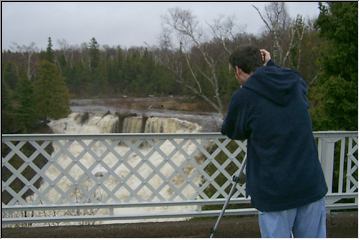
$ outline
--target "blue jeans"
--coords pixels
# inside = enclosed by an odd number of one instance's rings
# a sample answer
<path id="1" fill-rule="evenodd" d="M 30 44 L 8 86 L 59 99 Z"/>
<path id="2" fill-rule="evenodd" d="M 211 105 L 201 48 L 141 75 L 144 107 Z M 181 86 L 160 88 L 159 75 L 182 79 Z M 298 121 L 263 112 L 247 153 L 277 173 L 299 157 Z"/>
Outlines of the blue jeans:
<path id="1" fill-rule="evenodd" d="M 259 225 L 262 237 L 267 238 L 273 237 L 280 238 L 287 238 L 291 237 L 302 238 L 326 238 L 326 215 L 325 202 L 324 198 L 317 201 L 301 207 L 282 211 L 270 212 L 259 212 Z"/>

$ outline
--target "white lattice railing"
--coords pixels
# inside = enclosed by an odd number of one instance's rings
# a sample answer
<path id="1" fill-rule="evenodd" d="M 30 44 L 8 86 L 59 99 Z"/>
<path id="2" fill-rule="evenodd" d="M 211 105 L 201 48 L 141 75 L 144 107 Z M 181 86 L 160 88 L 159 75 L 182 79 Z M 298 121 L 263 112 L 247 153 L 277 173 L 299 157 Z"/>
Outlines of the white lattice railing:
<path id="1" fill-rule="evenodd" d="M 200 133 L 198 134 L 114 134 L 92 135 L 2 135 L 2 216 L 3 224 L 16 224 L 53 223 L 92 224 L 110 220 L 123 221 L 168 218 L 179 218 L 199 216 L 217 216 L 231 186 L 231 177 L 242 164 L 246 149 L 246 142 L 233 141 L 217 133 Z M 327 204 L 328 209 L 357 208 L 357 132 L 317 132 L 315 136 L 318 147 L 319 155 L 329 189 Z M 253 214 L 257 211 L 249 206 L 249 199 L 245 198 L 245 183 L 241 181 L 231 202 L 234 206 L 226 214 Z"/>

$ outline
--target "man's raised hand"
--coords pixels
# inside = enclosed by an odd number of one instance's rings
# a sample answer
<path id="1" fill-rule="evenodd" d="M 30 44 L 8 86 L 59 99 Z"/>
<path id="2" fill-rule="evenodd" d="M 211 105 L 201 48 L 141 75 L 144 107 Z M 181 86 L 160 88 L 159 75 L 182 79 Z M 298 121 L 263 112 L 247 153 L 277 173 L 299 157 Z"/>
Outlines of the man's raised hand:
<path id="1" fill-rule="evenodd" d="M 263 63 L 264 63 L 264 66 L 266 66 L 267 62 L 271 59 L 271 55 L 270 54 L 267 50 L 263 49 L 260 49 L 260 51 Z"/>

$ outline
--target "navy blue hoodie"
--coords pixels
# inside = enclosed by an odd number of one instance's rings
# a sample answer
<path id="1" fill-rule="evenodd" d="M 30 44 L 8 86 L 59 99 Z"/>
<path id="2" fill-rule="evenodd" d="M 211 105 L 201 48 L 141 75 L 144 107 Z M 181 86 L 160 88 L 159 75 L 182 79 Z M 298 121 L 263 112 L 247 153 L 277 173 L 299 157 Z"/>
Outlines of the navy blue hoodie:
<path id="1" fill-rule="evenodd" d="M 257 68 L 244 85 L 235 92 L 231 100 L 226 118 L 223 123 L 221 132 L 232 139 L 241 140 L 247 139 L 246 193 L 251 196 L 252 205 L 260 211 L 279 211 L 299 207 L 320 199 L 326 194 L 327 188 L 321 167 L 312 131 L 311 119 L 308 112 L 307 93 L 307 87 L 305 82 L 298 73 L 290 69 L 279 67 L 270 60 L 266 66 Z"/>

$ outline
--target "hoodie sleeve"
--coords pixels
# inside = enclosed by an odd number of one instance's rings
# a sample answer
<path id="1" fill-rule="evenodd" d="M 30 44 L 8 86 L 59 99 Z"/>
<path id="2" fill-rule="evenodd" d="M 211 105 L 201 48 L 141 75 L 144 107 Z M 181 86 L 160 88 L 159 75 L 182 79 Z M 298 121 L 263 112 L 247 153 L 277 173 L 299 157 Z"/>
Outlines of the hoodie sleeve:
<path id="1" fill-rule="evenodd" d="M 275 63 L 271 58 L 266 64 L 266 66 L 269 66 L 280 67 L 276 64 Z"/>
<path id="2" fill-rule="evenodd" d="M 223 122 L 221 133 L 227 136 L 232 139 L 239 140 L 246 140 L 249 136 L 249 130 L 247 126 L 248 118 L 248 110 L 247 97 L 245 97 L 246 93 L 245 94 L 246 89 L 239 89 L 232 97 L 231 101 L 229 105 L 227 114 Z"/>

